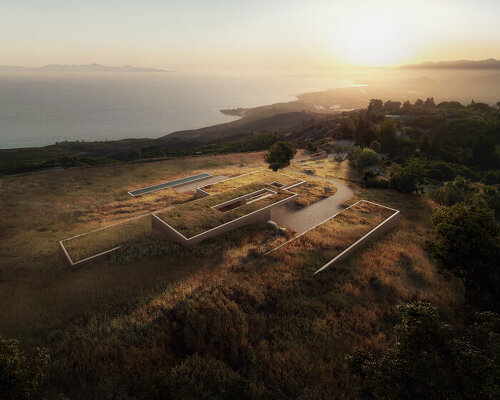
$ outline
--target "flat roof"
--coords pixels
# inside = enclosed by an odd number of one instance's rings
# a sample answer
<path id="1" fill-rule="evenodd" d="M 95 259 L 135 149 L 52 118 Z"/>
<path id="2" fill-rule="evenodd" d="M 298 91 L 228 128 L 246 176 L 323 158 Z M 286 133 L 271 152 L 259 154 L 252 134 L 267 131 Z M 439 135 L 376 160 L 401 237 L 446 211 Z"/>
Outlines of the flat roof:
<path id="1" fill-rule="evenodd" d="M 267 184 L 262 182 L 256 182 L 214 195 L 206 197 L 190 202 L 156 213 L 157 216 L 187 238 L 192 237 L 226 223 L 283 200 L 296 196 L 296 194 Z M 213 208 L 228 202 L 254 193 L 263 189 L 271 189 L 272 193 L 256 200 L 241 205 L 233 209 L 223 212 Z"/>

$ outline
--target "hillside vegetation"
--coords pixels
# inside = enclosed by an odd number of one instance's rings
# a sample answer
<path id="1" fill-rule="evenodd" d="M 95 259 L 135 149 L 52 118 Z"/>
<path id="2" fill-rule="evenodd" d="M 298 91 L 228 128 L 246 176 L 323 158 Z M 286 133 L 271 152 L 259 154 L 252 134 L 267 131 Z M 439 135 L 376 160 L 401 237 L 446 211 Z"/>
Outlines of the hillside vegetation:
<path id="1" fill-rule="evenodd" d="M 245 227 L 186 249 L 151 231 L 125 244 L 111 256 L 71 272 L 59 259 L 56 242 L 63 238 L 193 199 L 194 192 L 178 193 L 171 189 L 132 199 L 126 190 L 205 171 L 230 177 L 266 167 L 262 152 L 176 158 L 157 162 L 76 168 L 0 179 L 2 187 L 0 269 L 0 343 L 4 360 L 17 359 L 18 370 L 27 372 L 11 384 L 25 387 L 32 397 L 84 399 L 243 398 L 320 399 L 343 398 L 397 399 L 402 398 L 498 398 L 499 299 L 499 114 L 497 109 L 477 102 L 466 106 L 454 103 L 435 104 L 431 98 L 411 104 L 373 100 L 366 110 L 347 113 L 335 119 L 303 125 L 287 136 L 297 144 L 311 142 L 309 149 L 332 150 L 333 158 L 294 160 L 291 167 L 311 176 L 342 180 L 356 190 L 345 206 L 363 198 L 401 211 L 401 225 L 352 255 L 314 276 L 316 269 L 344 245 L 344 234 L 354 239 L 386 216 L 365 208 L 327 224 L 268 258 L 264 250 L 287 239 L 265 224 Z M 354 146 L 337 141 L 341 138 L 353 140 Z M 308 141 L 306 130 L 317 132 Z"/>

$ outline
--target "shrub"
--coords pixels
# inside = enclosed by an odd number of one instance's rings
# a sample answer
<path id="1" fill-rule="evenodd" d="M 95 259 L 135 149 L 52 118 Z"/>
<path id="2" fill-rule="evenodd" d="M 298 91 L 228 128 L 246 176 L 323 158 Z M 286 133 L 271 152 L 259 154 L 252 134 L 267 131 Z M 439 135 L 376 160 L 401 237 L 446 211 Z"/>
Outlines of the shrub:
<path id="1" fill-rule="evenodd" d="M 418 160 L 413 159 L 404 167 L 397 167 L 392 170 L 390 174 L 389 185 L 390 188 L 402 193 L 412 193 L 418 189 L 418 184 L 422 182 L 424 174 L 423 168 L 421 164 Z"/>
<path id="2" fill-rule="evenodd" d="M 20 343 L 15 340 L 9 340 L 5 339 L 0 336 L 0 400 L 19 400 L 30 399 L 36 392 L 43 381 L 45 376 L 45 369 L 49 361 L 49 353 L 45 350 L 37 349 L 37 353 L 30 357 L 26 356 L 20 348 Z"/>
<path id="3" fill-rule="evenodd" d="M 361 169 L 370 168 L 377 166 L 379 162 L 378 155 L 374 150 L 367 148 L 356 147 L 352 156 L 352 159 L 357 168 Z"/>
<path id="4" fill-rule="evenodd" d="M 474 323 L 459 337 L 454 330 L 442 322 L 436 309 L 427 303 L 416 302 L 398 306 L 397 311 L 401 318 L 401 322 L 394 330 L 395 338 L 394 343 L 385 354 L 377 359 L 365 350 L 358 350 L 348 358 L 352 372 L 360 377 L 361 381 L 358 392 L 360 398 L 375 399 L 467 399 L 494 398 L 498 397 L 498 385 L 496 381 L 499 366 L 498 353 L 500 342 L 500 319 L 498 315 L 491 313 L 476 314 Z"/>
<path id="5" fill-rule="evenodd" d="M 460 176 L 457 176 L 452 182 L 448 182 L 441 187 L 429 193 L 429 197 L 438 204 L 446 206 L 451 206 L 459 202 L 464 201 L 469 198 L 472 193 L 472 190 L 469 183 L 471 182 Z"/>
<path id="6" fill-rule="evenodd" d="M 481 180 L 484 183 L 488 185 L 499 184 L 500 182 L 500 170 L 491 170 L 486 172 L 483 176 Z"/>
<path id="7" fill-rule="evenodd" d="M 365 179 L 366 187 L 369 188 L 385 189 L 389 187 L 389 183 L 390 182 L 385 179 L 380 178 L 376 177 Z"/>
<path id="8" fill-rule="evenodd" d="M 186 299 L 178 303 L 172 311 L 172 319 L 174 323 L 174 327 L 186 349 L 192 352 L 207 353 L 219 358 L 237 362 L 239 358 L 239 352 L 246 346 L 248 327 L 246 315 L 237 305 L 218 290 L 211 292 L 205 293 Z"/>
<path id="9" fill-rule="evenodd" d="M 462 280 L 466 289 L 466 294 L 469 301 L 480 306 L 498 309 L 498 289 L 500 285 L 500 274 L 498 270 L 500 249 L 498 237 L 499 228 L 495 219 L 493 210 L 488 207 L 484 200 L 477 198 L 468 203 L 458 203 L 451 207 L 442 207 L 433 214 L 432 219 L 435 229 L 435 237 L 428 244 L 435 259 L 442 270 L 451 272 Z"/>
<path id="10" fill-rule="evenodd" d="M 223 362 L 215 359 L 209 356 L 202 356 L 195 354 L 173 369 L 170 377 L 169 392 L 171 398 L 188 399 L 243 399 L 250 398 L 249 389 L 247 383 L 242 377 Z"/>

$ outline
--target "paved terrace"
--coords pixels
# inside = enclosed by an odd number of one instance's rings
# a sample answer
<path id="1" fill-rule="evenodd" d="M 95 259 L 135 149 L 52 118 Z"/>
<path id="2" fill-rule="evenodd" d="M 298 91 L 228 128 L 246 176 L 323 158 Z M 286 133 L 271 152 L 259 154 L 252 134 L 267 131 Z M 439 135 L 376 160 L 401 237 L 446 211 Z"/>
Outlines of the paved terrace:
<path id="1" fill-rule="evenodd" d="M 285 204 L 277 207 L 273 211 L 273 220 L 280 225 L 288 226 L 300 234 L 311 228 L 345 208 L 340 205 L 354 195 L 354 190 L 345 184 L 341 182 L 315 176 L 327 182 L 331 183 L 337 187 L 337 191 L 334 195 L 319 201 L 302 209 L 291 208 Z M 304 175 L 298 171 L 291 169 L 286 169 L 288 171 Z"/>

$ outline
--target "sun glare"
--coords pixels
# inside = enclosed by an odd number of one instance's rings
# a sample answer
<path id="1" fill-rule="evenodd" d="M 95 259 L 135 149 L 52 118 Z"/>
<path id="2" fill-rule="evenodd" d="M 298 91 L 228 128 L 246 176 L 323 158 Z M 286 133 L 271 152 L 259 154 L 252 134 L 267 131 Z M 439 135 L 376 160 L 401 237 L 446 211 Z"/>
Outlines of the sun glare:
<path id="1" fill-rule="evenodd" d="M 329 46 L 334 46 L 332 50 L 340 60 L 348 64 L 363 66 L 391 66 L 406 61 L 415 54 L 416 38 L 410 31 L 410 27 L 402 27 L 399 20 L 400 16 L 386 13 L 377 15 L 367 13 L 357 15 L 354 21 L 346 22 L 336 25 L 332 33 L 333 39 Z"/>

